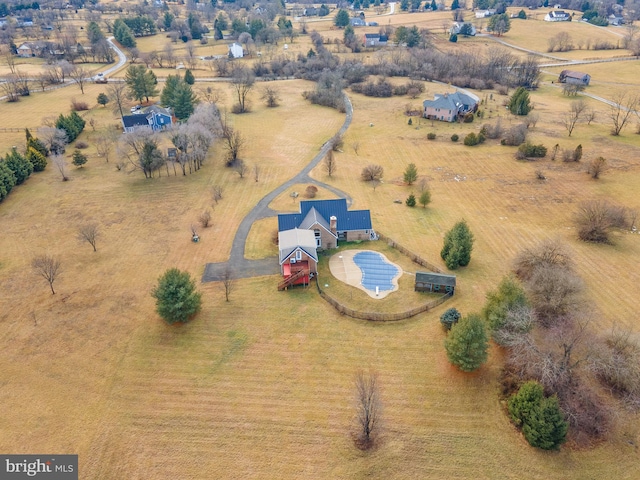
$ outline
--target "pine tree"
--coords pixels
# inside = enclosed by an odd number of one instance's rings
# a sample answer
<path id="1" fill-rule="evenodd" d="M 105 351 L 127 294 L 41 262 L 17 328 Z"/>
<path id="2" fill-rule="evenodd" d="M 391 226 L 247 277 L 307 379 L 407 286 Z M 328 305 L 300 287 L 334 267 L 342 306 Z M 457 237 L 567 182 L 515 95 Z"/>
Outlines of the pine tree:
<path id="1" fill-rule="evenodd" d="M 451 9 L 452 11 L 460 8 L 459 5 L 459 1 L 457 0 L 453 0 L 452 4 L 451 5 Z"/>
<path id="2" fill-rule="evenodd" d="M 441 257 L 449 269 L 456 269 L 460 266 L 466 266 L 469 264 L 473 247 L 474 238 L 465 221 L 459 221 L 445 236 L 443 248 L 441 251 Z"/>
<path id="3" fill-rule="evenodd" d="M 451 330 L 452 326 L 460 320 L 461 316 L 460 312 L 455 308 L 450 308 L 441 315 L 440 320 L 441 323 L 446 330 Z"/>
<path id="4" fill-rule="evenodd" d="M 34 172 L 39 172 L 44 170 L 47 164 L 47 160 L 45 156 L 40 152 L 33 147 L 29 147 L 27 151 L 26 156 L 27 160 L 33 165 Z"/>
<path id="5" fill-rule="evenodd" d="M 522 384 L 518 392 L 510 397 L 507 403 L 509 413 L 512 420 L 517 426 L 521 426 L 525 423 L 529 421 L 532 411 L 539 406 L 544 397 L 542 385 L 536 381 L 529 381 Z"/>
<path id="6" fill-rule="evenodd" d="M 410 163 L 406 168 L 404 172 L 404 180 L 408 185 L 412 185 L 417 179 L 418 177 L 418 173 L 416 165 L 414 163 Z"/>
<path id="7" fill-rule="evenodd" d="M 415 207 L 416 203 L 416 199 L 414 194 L 413 193 L 409 195 L 405 202 L 407 206 L 411 207 Z"/>
<path id="8" fill-rule="evenodd" d="M 81 167 L 85 164 L 87 163 L 87 157 L 78 150 L 77 149 L 73 152 L 72 159 L 72 164 L 76 166 L 77 167 Z"/>
<path id="9" fill-rule="evenodd" d="M 34 169 L 32 164 L 14 148 L 13 148 L 10 153 L 7 153 L 4 160 L 4 164 L 13 172 L 16 181 L 15 185 L 20 185 L 30 176 Z"/>
<path id="10" fill-rule="evenodd" d="M 0 160 L 0 202 L 9 194 L 12 189 L 16 184 L 16 178 L 12 170 L 7 166 L 3 160 Z"/>
<path id="11" fill-rule="evenodd" d="M 336 15 L 334 20 L 334 24 L 338 27 L 345 27 L 350 24 L 350 22 L 349 15 L 347 11 L 343 9 L 340 9 Z"/>
<path id="12" fill-rule="evenodd" d="M 528 302 L 523 288 L 517 280 L 511 276 L 505 276 L 499 285 L 497 290 L 491 291 L 486 295 L 487 301 L 482 311 L 482 315 L 492 331 L 498 330 L 504 326 L 507 320 L 507 316 L 508 312 L 520 307 L 527 306 Z"/>
<path id="13" fill-rule="evenodd" d="M 182 81 L 180 75 L 169 75 L 166 79 L 164 87 L 161 94 L 160 101 L 161 104 L 166 107 L 173 107 L 173 102 L 175 90 L 178 84 Z"/>
<path id="14" fill-rule="evenodd" d="M 524 116 L 528 114 L 532 109 L 530 102 L 529 94 L 527 90 L 523 87 L 518 87 L 518 88 L 511 97 L 508 106 L 509 109 L 512 114 Z"/>
<path id="15" fill-rule="evenodd" d="M 436 1 L 434 0 L 432 0 L 431 5 L 431 10 L 433 11 L 437 11 L 438 7 Z"/>
<path id="16" fill-rule="evenodd" d="M 178 322 L 186 322 L 191 317 L 197 313 L 200 308 L 201 302 L 201 294 L 195 291 L 195 283 L 191 278 L 188 272 L 182 272 L 175 267 L 166 271 L 158 280 L 158 284 L 153 290 L 152 295 L 156 300 L 156 309 L 158 313 L 167 323 L 172 324 Z"/>
<path id="17" fill-rule="evenodd" d="M 529 420 L 522 426 L 523 434 L 527 440 L 532 446 L 546 450 L 557 449 L 566 440 L 566 436 L 568 429 L 568 425 L 560 408 L 557 397 L 555 396 L 543 399 L 540 405 L 531 412 Z"/>
<path id="18" fill-rule="evenodd" d="M 47 157 L 49 153 L 47 148 L 44 143 L 35 137 L 31 136 L 27 141 L 26 147 L 27 151 L 31 148 L 37 150 L 42 156 Z"/>
<path id="19" fill-rule="evenodd" d="M 108 96 L 104 93 L 102 91 L 97 97 L 97 103 L 104 106 L 109 102 L 109 100 Z"/>
<path id="20" fill-rule="evenodd" d="M 463 371 L 470 372 L 479 368 L 487 359 L 488 339 L 484 324 L 479 315 L 475 314 L 471 314 L 463 318 L 453 325 L 445 341 L 445 347 L 449 361 Z"/>
<path id="21" fill-rule="evenodd" d="M 195 81 L 195 78 L 193 74 L 190 69 L 187 69 L 185 72 L 184 80 L 187 84 L 192 85 L 194 85 Z"/>
<path id="22" fill-rule="evenodd" d="M 197 101 L 197 97 L 193 91 L 190 85 L 185 82 L 180 82 L 176 87 L 174 92 L 173 101 L 172 99 L 174 114 L 178 120 L 186 120 L 193 112 Z"/>

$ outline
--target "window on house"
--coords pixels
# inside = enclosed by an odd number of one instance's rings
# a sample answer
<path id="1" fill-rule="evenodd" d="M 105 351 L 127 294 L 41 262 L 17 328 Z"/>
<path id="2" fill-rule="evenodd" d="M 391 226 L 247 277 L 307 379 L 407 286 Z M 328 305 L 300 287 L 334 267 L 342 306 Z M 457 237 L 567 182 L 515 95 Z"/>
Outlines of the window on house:
<path id="1" fill-rule="evenodd" d="M 297 250 L 295 256 L 297 261 L 303 260 L 302 259 L 302 252 L 299 250 Z"/>

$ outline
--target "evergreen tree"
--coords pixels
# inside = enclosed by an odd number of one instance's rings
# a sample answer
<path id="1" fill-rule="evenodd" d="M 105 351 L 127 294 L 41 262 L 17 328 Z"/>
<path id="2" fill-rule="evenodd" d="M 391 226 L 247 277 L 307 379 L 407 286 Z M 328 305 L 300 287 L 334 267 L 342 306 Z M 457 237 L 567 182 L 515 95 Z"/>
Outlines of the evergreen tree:
<path id="1" fill-rule="evenodd" d="M 449 38 L 449 41 L 453 43 L 456 43 L 458 40 L 457 34 L 453 33 L 452 33 Z"/>
<path id="2" fill-rule="evenodd" d="M 417 179 L 418 177 L 418 173 L 416 165 L 414 163 L 410 163 L 406 168 L 404 172 L 404 177 L 403 175 L 404 180 L 408 185 L 412 185 Z"/>
<path id="3" fill-rule="evenodd" d="M 413 193 L 409 195 L 405 202 L 407 206 L 411 207 L 415 207 L 416 203 L 416 199 L 414 194 Z"/>
<path id="4" fill-rule="evenodd" d="M 487 30 L 494 32 L 499 36 L 509 31 L 510 29 L 510 21 L 509 16 L 505 13 L 504 13 L 491 16 L 488 23 Z"/>
<path id="5" fill-rule="evenodd" d="M 482 311 L 483 318 L 487 323 L 490 329 L 494 331 L 504 327 L 507 320 L 507 313 L 520 307 L 527 306 L 528 302 L 523 288 L 517 280 L 513 277 L 508 275 L 504 277 L 499 285 L 497 290 L 488 292 L 486 296 L 487 301 Z"/>
<path id="6" fill-rule="evenodd" d="M 511 113 L 515 115 L 526 116 L 532 109 L 530 103 L 529 92 L 523 87 L 518 87 L 509 100 L 508 107 Z"/>
<path id="7" fill-rule="evenodd" d="M 182 80 L 176 87 L 174 92 L 173 101 L 172 99 L 174 113 L 178 120 L 186 120 L 193 112 L 197 101 L 197 97 L 193 91 L 191 86 Z"/>
<path id="8" fill-rule="evenodd" d="M 49 154 L 48 150 L 44 143 L 35 137 L 31 136 L 27 141 L 26 147 L 27 151 L 31 148 L 35 149 L 37 151 L 45 157 Z"/>
<path id="9" fill-rule="evenodd" d="M 557 397 L 554 395 L 543 400 L 539 407 L 533 410 L 527 423 L 523 425 L 522 430 L 525 437 L 532 446 L 546 450 L 558 449 L 561 444 L 566 440 L 566 436 L 568 429 L 568 425 L 560 408 Z"/>
<path id="10" fill-rule="evenodd" d="M 431 10 L 433 11 L 437 11 L 438 7 L 436 1 L 434 0 L 432 0 L 431 5 Z"/>
<path id="11" fill-rule="evenodd" d="M 141 102 L 144 98 L 148 102 L 150 97 L 157 96 L 158 92 L 156 87 L 157 83 L 157 79 L 152 70 L 147 70 L 144 65 L 131 65 L 127 70 L 125 77 L 125 82 L 129 90 L 131 97 Z"/>
<path id="12" fill-rule="evenodd" d="M 91 44 L 91 45 L 95 45 L 105 38 L 103 33 L 99 26 L 95 21 L 90 21 L 87 27 L 87 36 Z"/>
<path id="13" fill-rule="evenodd" d="M 97 97 L 97 103 L 104 106 L 109 102 L 109 100 L 108 96 L 104 93 L 102 91 Z"/>
<path id="14" fill-rule="evenodd" d="M 185 71 L 184 80 L 185 82 L 190 85 L 194 85 L 195 81 L 195 78 L 193 74 L 190 69 L 188 69 Z"/>
<path id="15" fill-rule="evenodd" d="M 463 371 L 470 372 L 479 368 L 487 359 L 488 339 L 484 324 L 479 315 L 475 314 L 471 314 L 463 318 L 453 325 L 445 341 L 445 347 L 449 361 Z"/>
<path id="16" fill-rule="evenodd" d="M 409 0 L 401 0 L 400 9 L 403 11 L 408 11 L 410 3 Z"/>
<path id="17" fill-rule="evenodd" d="M 335 26 L 341 27 L 345 27 L 350 24 L 350 20 L 348 12 L 344 9 L 340 9 L 336 15 L 334 21 Z"/>
<path id="18" fill-rule="evenodd" d="M 461 316 L 460 312 L 455 308 L 450 308 L 441 315 L 440 320 L 441 323 L 446 330 L 451 330 L 452 326 L 460 320 Z"/>
<path id="19" fill-rule="evenodd" d="M 517 18 L 522 19 L 527 19 L 527 17 L 526 12 L 522 9 L 518 12 L 517 17 Z"/>
<path id="20" fill-rule="evenodd" d="M 163 20 L 163 26 L 165 31 L 169 31 L 175 18 L 173 14 L 168 11 L 164 13 Z M 222 15 L 221 13 L 220 16 Z"/>
<path id="21" fill-rule="evenodd" d="M 76 149 L 73 153 L 72 158 L 72 164 L 76 166 L 77 167 L 81 167 L 85 164 L 87 163 L 87 157 L 81 151 Z"/>
<path id="22" fill-rule="evenodd" d="M 12 189 L 16 184 L 16 178 L 12 170 L 7 166 L 3 160 L 0 160 L 0 202 L 9 194 Z"/>
<path id="23" fill-rule="evenodd" d="M 27 128 L 25 128 L 25 133 L 27 144 L 29 141 L 29 140 L 33 138 L 33 137 L 29 129 Z"/>
<path id="24" fill-rule="evenodd" d="M 445 235 L 444 244 L 441 253 L 441 257 L 449 269 L 456 269 L 460 266 L 467 266 L 470 261 L 474 238 L 465 221 L 460 221 Z"/>
<path id="25" fill-rule="evenodd" d="M 33 165 L 34 172 L 39 172 L 44 170 L 47 164 L 47 160 L 45 156 L 39 151 L 32 147 L 28 147 L 26 155 L 27 160 Z"/>
<path id="26" fill-rule="evenodd" d="M 201 294 L 195 291 L 195 283 L 191 278 L 188 272 L 182 272 L 175 267 L 166 271 L 158 280 L 158 284 L 153 290 L 152 295 L 156 300 L 156 309 L 158 313 L 167 323 L 172 324 L 178 322 L 186 322 L 200 309 L 201 301 Z"/>
<path id="27" fill-rule="evenodd" d="M 451 11 L 456 10 L 460 8 L 458 0 L 453 0 L 452 4 L 451 5 Z"/>
<path id="28" fill-rule="evenodd" d="M 419 199 L 419 203 L 424 207 L 422 208 L 426 208 L 426 205 L 430 203 L 431 201 L 431 194 L 429 189 L 426 189 L 421 192 Z"/>
<path id="29" fill-rule="evenodd" d="M 10 153 L 7 153 L 4 160 L 4 164 L 12 171 L 15 177 L 15 184 L 20 185 L 30 176 L 33 171 L 33 165 L 13 147 Z"/>
<path id="30" fill-rule="evenodd" d="M 161 104 L 166 107 L 173 107 L 173 101 L 175 92 L 177 85 L 181 83 L 182 79 L 181 79 L 180 75 L 169 75 L 166 80 L 164 87 L 161 94 L 160 101 Z"/>
<path id="31" fill-rule="evenodd" d="M 523 433 L 528 442 L 535 447 L 548 450 L 558 448 L 565 440 L 568 427 L 558 403 L 557 396 L 545 398 L 542 385 L 536 381 L 528 381 L 521 386 L 518 392 L 510 397 L 507 404 L 509 413 L 514 423 L 522 428 Z"/>
<path id="32" fill-rule="evenodd" d="M 114 21 L 113 28 L 113 33 L 116 40 L 122 45 L 127 48 L 132 48 L 136 46 L 136 42 L 133 34 L 131 30 L 125 23 L 122 19 L 119 18 Z"/>

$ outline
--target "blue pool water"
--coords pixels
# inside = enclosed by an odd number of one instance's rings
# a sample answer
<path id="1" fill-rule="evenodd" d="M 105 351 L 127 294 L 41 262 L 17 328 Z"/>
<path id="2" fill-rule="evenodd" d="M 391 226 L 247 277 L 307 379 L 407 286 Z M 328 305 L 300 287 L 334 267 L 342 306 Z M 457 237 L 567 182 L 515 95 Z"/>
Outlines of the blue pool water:
<path id="1" fill-rule="evenodd" d="M 359 252 L 353 256 L 354 263 L 359 267 L 362 272 L 362 285 L 367 289 L 375 292 L 377 286 L 380 291 L 393 290 L 394 286 L 392 280 L 399 272 L 398 268 L 390 263 L 380 254 L 376 252 Z"/>

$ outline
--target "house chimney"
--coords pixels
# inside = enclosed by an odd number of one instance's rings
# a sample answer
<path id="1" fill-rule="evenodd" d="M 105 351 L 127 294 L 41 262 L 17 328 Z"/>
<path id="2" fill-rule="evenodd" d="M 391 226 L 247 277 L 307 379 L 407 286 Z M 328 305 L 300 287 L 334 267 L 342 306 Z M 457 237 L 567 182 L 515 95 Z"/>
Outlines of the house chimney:
<path id="1" fill-rule="evenodd" d="M 337 217 L 333 216 L 331 216 L 330 219 L 330 230 L 333 235 L 337 235 Z"/>

